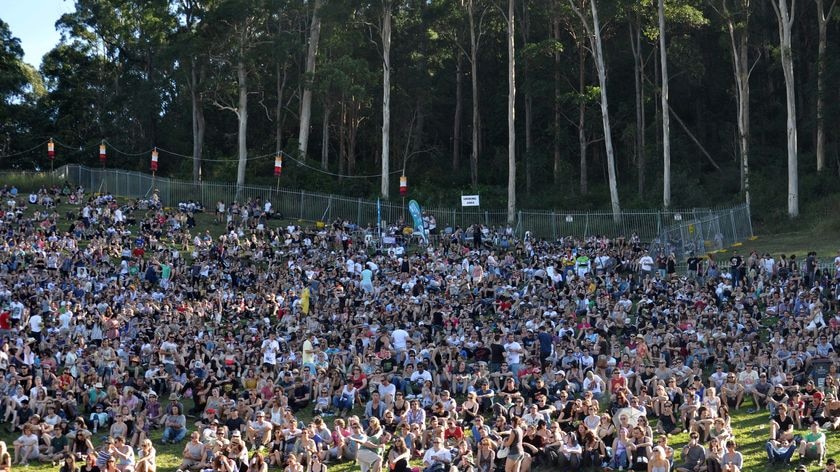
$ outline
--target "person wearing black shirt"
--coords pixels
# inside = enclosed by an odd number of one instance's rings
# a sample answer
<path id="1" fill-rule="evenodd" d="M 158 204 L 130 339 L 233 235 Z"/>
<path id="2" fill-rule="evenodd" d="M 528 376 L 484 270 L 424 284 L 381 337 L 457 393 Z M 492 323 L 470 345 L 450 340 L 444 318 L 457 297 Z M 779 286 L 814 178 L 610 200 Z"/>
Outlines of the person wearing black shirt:
<path id="1" fill-rule="evenodd" d="M 310 389 L 304 384 L 300 378 L 295 378 L 295 385 L 292 392 L 292 397 L 290 401 L 290 405 L 295 412 L 299 411 L 305 408 L 309 405 L 311 397 L 310 394 Z"/>
<path id="2" fill-rule="evenodd" d="M 687 265 L 688 277 L 693 280 L 699 273 L 698 269 L 700 266 L 701 259 L 693 255 L 687 259 Z"/>
<path id="3" fill-rule="evenodd" d="M 501 334 L 496 334 L 490 346 L 490 369 L 491 373 L 498 372 L 501 365 L 504 361 L 504 355 L 505 351 L 504 346 L 501 341 Z"/>
<path id="4" fill-rule="evenodd" d="M 785 440 L 789 442 L 793 441 L 794 437 L 794 421 L 792 417 L 787 414 L 787 405 L 782 404 L 777 407 L 777 415 L 772 418 L 770 423 L 771 433 L 771 439 L 779 441 Z"/>
<path id="5" fill-rule="evenodd" d="M 742 271 L 743 264 L 743 260 L 736 250 L 732 256 L 729 260 L 730 273 L 733 286 L 737 286 L 740 280 Z"/>
<path id="6" fill-rule="evenodd" d="M 473 352 L 473 357 L 476 362 L 487 362 L 491 357 L 492 352 L 490 348 L 486 347 L 482 341 L 478 341 L 478 343 Z"/>
<path id="7" fill-rule="evenodd" d="M 90 453 L 85 455 L 85 464 L 81 466 L 78 470 L 81 472 L 100 472 L 100 469 L 96 463 L 96 453 Z"/>
<path id="8" fill-rule="evenodd" d="M 230 417 L 225 421 L 225 425 L 230 432 L 237 431 L 242 431 L 246 421 L 239 417 L 239 411 L 236 409 L 231 409 L 230 413 Z"/>
<path id="9" fill-rule="evenodd" d="M 473 228 L 473 243 L 474 249 L 480 249 L 482 241 L 482 228 L 480 224 L 476 224 Z"/>

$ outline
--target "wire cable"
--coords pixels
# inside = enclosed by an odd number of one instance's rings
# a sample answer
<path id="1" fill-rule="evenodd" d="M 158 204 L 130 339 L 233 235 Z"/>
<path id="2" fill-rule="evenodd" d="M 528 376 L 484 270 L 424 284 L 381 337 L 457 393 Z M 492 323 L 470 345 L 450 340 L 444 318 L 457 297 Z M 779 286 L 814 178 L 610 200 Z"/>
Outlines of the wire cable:
<path id="1" fill-rule="evenodd" d="M 49 141 L 45 141 L 29 149 L 10 154 L 5 154 L 1 156 L 4 158 L 11 157 L 15 157 L 17 156 L 26 154 L 31 152 L 45 145 Z"/>
<path id="2" fill-rule="evenodd" d="M 341 174 L 322 169 L 312 165 L 281 150 L 280 154 L 285 158 L 295 162 L 300 166 L 319 173 L 335 177 L 357 179 L 369 179 L 381 177 L 381 174 L 359 175 L 353 175 Z M 133 153 L 127 152 L 120 149 L 113 145 L 110 141 L 103 139 L 102 143 L 106 144 L 115 153 L 130 157 L 138 157 L 148 155 L 154 150 L 185 159 L 195 160 L 194 156 L 186 155 L 160 147 L 156 147 L 145 151 Z M 100 144 L 93 144 L 86 146 L 72 146 L 54 138 L 51 138 L 54 143 L 75 153 L 82 152 L 87 149 L 95 149 Z M 13 157 L 29 153 L 47 144 L 49 140 L 43 142 L 27 150 L 11 154 L 4 155 L 1 157 Z M 278 153 L 268 153 L 262 155 L 247 157 L 245 161 L 256 161 L 275 157 Z M 218 159 L 202 158 L 201 162 L 235 162 L 239 159 L 236 157 Z M 389 175 L 394 175 L 401 174 L 402 170 L 389 171 Z"/>

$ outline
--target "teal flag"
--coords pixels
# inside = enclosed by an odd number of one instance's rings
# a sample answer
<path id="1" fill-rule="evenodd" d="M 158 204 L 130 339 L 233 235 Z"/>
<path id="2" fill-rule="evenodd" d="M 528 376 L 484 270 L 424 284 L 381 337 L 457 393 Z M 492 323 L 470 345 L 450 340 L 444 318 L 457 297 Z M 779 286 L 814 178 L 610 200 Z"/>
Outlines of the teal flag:
<path id="1" fill-rule="evenodd" d="M 424 229 L 423 221 L 422 216 L 422 210 L 419 204 L 414 200 L 410 200 L 408 207 L 413 220 L 415 229 L 414 230 L 415 232 L 420 234 L 425 242 L 427 242 L 427 238 Z"/>

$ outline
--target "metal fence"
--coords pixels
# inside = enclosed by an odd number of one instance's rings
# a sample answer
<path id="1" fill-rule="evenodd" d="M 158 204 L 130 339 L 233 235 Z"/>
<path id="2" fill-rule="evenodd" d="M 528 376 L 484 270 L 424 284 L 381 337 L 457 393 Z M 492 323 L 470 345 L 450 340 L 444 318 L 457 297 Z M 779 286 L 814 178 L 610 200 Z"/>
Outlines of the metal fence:
<path id="1" fill-rule="evenodd" d="M 641 241 L 651 242 L 657 252 L 675 252 L 679 258 L 691 252 L 700 254 L 727 246 L 753 236 L 749 210 L 745 204 L 733 207 L 657 210 L 624 210 L 617 220 L 610 211 L 551 211 L 523 210 L 518 212 L 515 230 L 520 235 L 527 231 L 538 237 L 555 239 L 565 236 L 586 237 L 596 235 L 612 237 L 637 235 Z M 170 207 L 189 200 L 200 201 L 206 208 L 212 208 L 217 201 L 246 200 L 259 197 L 270 200 L 277 211 L 287 218 L 315 221 L 329 221 L 336 218 L 350 220 L 362 226 L 377 225 L 377 201 L 297 190 L 248 185 L 239 188 L 233 183 L 207 182 L 196 183 L 115 169 L 99 169 L 76 165 L 66 165 L 54 171 L 56 177 L 95 192 L 110 192 L 115 195 L 133 198 L 146 198 L 156 189 L 163 205 Z M 491 227 L 507 226 L 506 210 L 483 210 L 476 208 L 426 208 L 436 219 L 439 227 L 466 227 L 478 222 Z M 381 201 L 381 219 L 387 222 L 410 221 L 410 215 L 403 205 Z"/>

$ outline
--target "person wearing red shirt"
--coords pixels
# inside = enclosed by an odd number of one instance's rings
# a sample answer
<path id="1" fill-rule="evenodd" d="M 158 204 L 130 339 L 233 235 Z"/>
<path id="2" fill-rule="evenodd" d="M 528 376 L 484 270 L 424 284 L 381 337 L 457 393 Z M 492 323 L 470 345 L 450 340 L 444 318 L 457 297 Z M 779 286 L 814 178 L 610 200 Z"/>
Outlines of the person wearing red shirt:
<path id="1" fill-rule="evenodd" d="M 0 314 L 0 335 L 4 336 L 7 335 L 11 328 L 10 315 L 10 311 L 4 309 Z"/>

